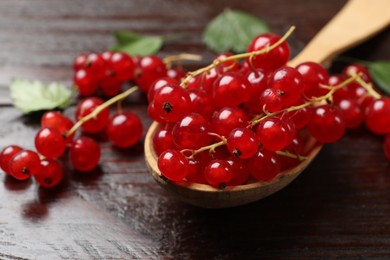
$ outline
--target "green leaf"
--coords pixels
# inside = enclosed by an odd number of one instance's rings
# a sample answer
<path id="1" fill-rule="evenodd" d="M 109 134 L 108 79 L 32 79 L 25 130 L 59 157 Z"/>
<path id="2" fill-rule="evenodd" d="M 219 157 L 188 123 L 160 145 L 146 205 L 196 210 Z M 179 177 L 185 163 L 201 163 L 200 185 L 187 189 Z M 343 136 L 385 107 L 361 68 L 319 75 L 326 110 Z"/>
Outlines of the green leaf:
<path id="1" fill-rule="evenodd" d="M 58 108 L 62 109 L 66 108 L 70 104 L 72 96 L 72 91 L 67 88 L 63 85 L 59 83 L 55 82 L 45 86 L 42 82 L 38 81 L 29 81 L 20 79 L 16 79 L 11 82 L 10 89 L 10 93 L 14 106 L 19 109 L 24 113 L 28 113 L 43 110 L 50 110 Z"/>
<path id="2" fill-rule="evenodd" d="M 368 67 L 369 71 L 373 78 L 380 88 L 382 90 L 388 95 L 390 95 L 390 61 L 378 61 L 374 62 L 369 62 Z"/>
<path id="3" fill-rule="evenodd" d="M 261 20 L 253 16 L 240 11 L 226 9 L 209 23 L 204 32 L 203 36 L 203 40 L 209 48 L 216 52 L 224 52 L 232 50 L 238 53 L 245 52 L 249 44 L 254 37 L 262 33 L 268 32 L 269 30 L 268 26 Z"/>
<path id="4" fill-rule="evenodd" d="M 154 54 L 158 52 L 161 48 L 163 44 L 163 38 L 158 36 L 145 36 L 132 32 L 118 32 L 114 34 L 117 41 L 117 44 L 110 49 L 117 51 L 122 51 L 127 53 L 130 55 L 137 55 L 142 56 Z"/>

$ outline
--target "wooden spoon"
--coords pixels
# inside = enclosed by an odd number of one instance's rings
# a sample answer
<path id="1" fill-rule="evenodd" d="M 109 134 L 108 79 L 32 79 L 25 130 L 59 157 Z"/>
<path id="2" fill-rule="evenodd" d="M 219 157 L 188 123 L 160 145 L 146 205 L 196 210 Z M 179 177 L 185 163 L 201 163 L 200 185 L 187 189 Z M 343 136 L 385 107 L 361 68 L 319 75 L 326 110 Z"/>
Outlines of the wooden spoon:
<path id="1" fill-rule="evenodd" d="M 315 140 L 311 139 L 307 141 L 306 148 L 309 153 L 308 158 L 295 167 L 286 171 L 280 173 L 274 180 L 267 182 L 256 182 L 243 185 L 227 187 L 223 190 L 214 188 L 208 185 L 190 183 L 185 181 L 177 182 L 168 181 L 162 177 L 157 165 L 157 157 L 153 149 L 152 138 L 155 132 L 158 128 L 158 123 L 154 122 L 150 127 L 145 138 L 145 152 L 146 162 L 153 176 L 157 183 L 183 201 L 197 206 L 209 208 L 221 208 L 238 206 L 259 200 L 272 194 L 280 190 L 286 186 L 298 176 L 311 162 L 316 156 L 321 149 L 320 145 L 315 146 Z M 327 65 L 335 56 L 349 48 L 358 44 L 372 36 L 389 25 L 390 21 L 390 0 L 350 0 L 334 18 L 319 32 L 299 55 L 289 62 L 289 66 L 295 66 L 304 61 L 313 61 Z"/>

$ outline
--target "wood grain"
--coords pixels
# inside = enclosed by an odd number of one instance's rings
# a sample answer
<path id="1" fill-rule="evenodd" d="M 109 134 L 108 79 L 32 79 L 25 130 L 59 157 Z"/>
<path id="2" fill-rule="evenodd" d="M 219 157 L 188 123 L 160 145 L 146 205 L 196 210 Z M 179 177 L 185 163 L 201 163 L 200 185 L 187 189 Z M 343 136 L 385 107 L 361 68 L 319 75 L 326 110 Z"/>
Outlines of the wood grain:
<path id="1" fill-rule="evenodd" d="M 387 259 L 390 254 L 390 165 L 382 153 L 382 138 L 370 134 L 363 128 L 349 133 L 340 141 L 327 146 L 301 176 L 284 190 L 264 200 L 238 208 L 215 210 L 205 210 L 179 202 L 158 186 L 150 175 L 144 162 L 142 143 L 130 149 L 121 150 L 113 148 L 102 135 L 98 138 L 103 150 L 101 163 L 96 170 L 88 174 L 80 174 L 70 169 L 66 157 L 62 162 L 67 176 L 59 187 L 53 190 L 38 189 L 34 182 L 16 182 L 2 174 L 0 189 L 0 259 L 263 259 L 371 259 Z M 119 30 L 131 30 L 143 33 L 163 35 L 174 32 L 190 32 L 188 37 L 166 44 L 159 55 L 164 56 L 185 51 L 203 55 L 204 59 L 199 65 L 208 63 L 215 55 L 205 48 L 201 41 L 201 32 L 209 20 L 227 6 L 240 9 L 261 17 L 278 33 L 282 33 L 293 23 L 299 28 L 289 41 L 293 54 L 297 53 L 336 12 L 346 2 L 337 0 L 321 1 L 280 0 L 248 1 L 229 0 L 225 1 L 129 0 L 91 1 L 71 0 L 0 0 L 0 148 L 13 142 L 32 149 L 34 135 L 39 127 L 39 118 L 23 118 L 20 113 L 10 106 L 7 87 L 12 76 L 50 81 L 58 80 L 70 86 L 72 79 L 71 61 L 78 53 L 104 50 L 113 43 L 112 32 Z M 350 51 L 345 55 L 363 59 L 390 59 L 390 34 L 388 29 L 368 42 Z M 145 97 L 138 94 L 125 102 L 127 107 L 141 116 L 146 127 L 152 122 L 147 118 Z M 196 68 L 199 63 L 189 63 L 187 68 Z M 74 115 L 73 107 L 65 111 L 69 115 Z M 336 72 L 339 66 L 333 66 Z"/>

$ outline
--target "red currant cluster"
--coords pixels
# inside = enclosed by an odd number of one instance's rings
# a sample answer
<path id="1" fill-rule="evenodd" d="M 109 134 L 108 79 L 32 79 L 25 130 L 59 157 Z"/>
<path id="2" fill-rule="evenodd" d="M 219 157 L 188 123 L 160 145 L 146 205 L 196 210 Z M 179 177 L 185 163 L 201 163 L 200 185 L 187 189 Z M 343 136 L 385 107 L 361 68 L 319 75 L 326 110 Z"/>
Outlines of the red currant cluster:
<path id="1" fill-rule="evenodd" d="M 74 69 L 74 83 L 78 90 L 80 95 L 85 96 L 95 95 L 99 89 L 104 96 L 111 97 L 121 93 L 122 86 L 125 82 L 132 81 L 142 90 L 147 93 L 150 85 L 157 79 L 165 76 L 177 79 L 179 79 L 185 75 L 180 68 L 168 68 L 165 62 L 158 57 L 153 55 L 140 57 L 132 57 L 122 52 L 117 52 L 108 51 L 101 53 L 81 54 L 75 59 L 73 67 Z"/>
<path id="2" fill-rule="evenodd" d="M 57 159 L 63 155 L 67 148 L 70 162 L 74 169 L 82 172 L 91 170 L 95 168 L 99 161 L 101 153 L 100 146 L 92 137 L 82 136 L 74 138 L 77 129 L 81 128 L 84 133 L 93 134 L 105 131 L 108 138 L 115 146 L 123 148 L 132 146 L 140 140 L 143 132 L 143 126 L 141 121 L 137 115 L 131 112 L 124 112 L 120 111 L 110 117 L 110 112 L 108 106 L 133 92 L 137 88 L 133 88 L 118 96 L 111 99 L 104 103 L 100 98 L 94 97 L 87 98 L 81 101 L 78 105 L 75 114 L 77 122 L 74 124 L 72 120 L 61 113 L 57 111 L 48 111 L 42 116 L 41 123 L 41 128 L 37 133 L 35 137 L 35 147 L 37 152 L 31 150 L 27 150 L 15 145 L 10 145 L 4 148 L 0 154 L 0 167 L 8 174 L 19 180 L 24 180 L 34 176 L 37 183 L 44 187 L 52 187 L 58 184 L 62 178 L 62 168 Z"/>
<path id="3" fill-rule="evenodd" d="M 160 125 L 153 138 L 153 147 L 158 157 L 158 166 L 163 176 L 172 181 L 186 180 L 194 183 L 209 184 L 223 189 L 226 185 L 240 185 L 253 181 L 271 181 L 282 171 L 295 166 L 308 155 L 307 142 L 313 137 L 320 143 L 334 142 L 341 138 L 347 128 L 357 128 L 365 121 L 369 129 L 376 134 L 387 134 L 385 150 L 389 156 L 390 130 L 390 98 L 380 96 L 372 87 L 371 79 L 367 70 L 359 65 L 350 65 L 339 75 L 332 76 L 319 64 L 312 62 L 305 62 L 294 68 L 287 66 L 290 50 L 283 38 L 271 33 L 266 33 L 254 38 L 248 48 L 248 52 L 234 56 L 230 53 L 220 54 L 211 65 L 193 72 L 180 82 L 169 79 L 159 79 L 152 84 L 148 94 L 149 102 L 148 113 Z"/>

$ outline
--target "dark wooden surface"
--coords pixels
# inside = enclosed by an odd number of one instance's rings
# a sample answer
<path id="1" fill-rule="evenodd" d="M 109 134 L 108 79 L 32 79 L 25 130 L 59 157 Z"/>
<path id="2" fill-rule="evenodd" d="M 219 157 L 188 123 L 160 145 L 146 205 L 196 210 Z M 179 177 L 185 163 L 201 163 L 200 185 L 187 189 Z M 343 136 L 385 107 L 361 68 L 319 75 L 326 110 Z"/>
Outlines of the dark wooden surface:
<path id="1" fill-rule="evenodd" d="M 66 177 L 59 187 L 52 190 L 39 189 L 34 182 L 18 182 L 0 174 L 0 259 L 271 259 L 302 259 L 323 258 L 388 259 L 390 255 L 390 165 L 382 153 L 382 140 L 363 129 L 348 133 L 339 143 L 327 145 L 313 163 L 300 177 L 284 190 L 264 200 L 242 207 L 219 210 L 200 209 L 177 201 L 155 184 L 144 164 L 142 143 L 131 149 L 117 150 L 102 139 L 103 155 L 99 168 L 88 174 L 73 173 L 64 157 Z M 108 1 L 90 0 L 0 0 L 0 147 L 13 143 L 32 148 L 34 135 L 38 128 L 38 119 L 25 118 L 9 104 L 8 87 L 10 79 L 14 77 L 64 82 L 70 86 L 72 77 L 71 62 L 79 52 L 104 50 L 114 42 L 113 31 L 128 30 L 157 35 L 178 32 L 190 33 L 188 37 L 166 45 L 159 55 L 164 56 L 186 51 L 204 56 L 201 66 L 212 60 L 213 54 L 204 47 L 201 41 L 201 33 L 208 21 L 227 6 L 243 10 L 263 18 L 275 32 L 282 33 L 292 24 L 297 25 L 297 30 L 289 41 L 295 55 L 337 11 L 346 1 L 316 1 L 282 0 L 242 1 L 112 0 Z M 368 42 L 349 52 L 349 56 L 365 59 L 390 59 L 390 33 L 388 29 Z M 151 123 L 146 114 L 146 103 L 142 97 L 137 95 L 126 103 L 144 119 L 145 128 Z M 71 116 L 75 108 L 69 108 L 66 113 Z M 189 68 L 195 68 L 198 64 L 190 63 Z"/>

